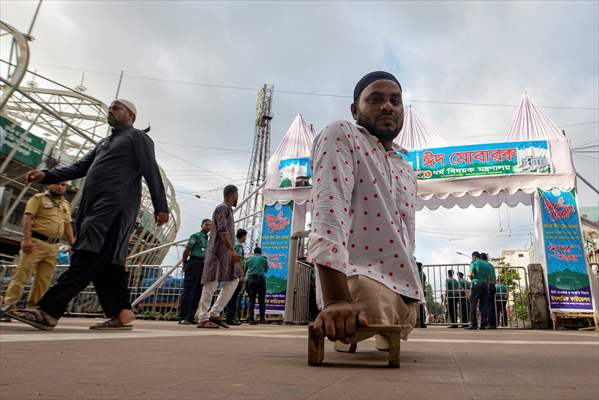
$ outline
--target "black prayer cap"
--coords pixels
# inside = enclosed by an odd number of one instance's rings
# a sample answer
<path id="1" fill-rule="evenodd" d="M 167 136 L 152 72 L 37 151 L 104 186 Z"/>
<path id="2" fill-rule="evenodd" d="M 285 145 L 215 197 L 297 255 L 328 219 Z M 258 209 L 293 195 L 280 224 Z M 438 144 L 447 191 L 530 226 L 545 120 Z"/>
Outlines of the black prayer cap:
<path id="1" fill-rule="evenodd" d="M 223 193 L 225 199 L 229 196 L 234 193 L 238 193 L 238 189 L 236 186 L 232 185 L 228 185 L 224 188 Z"/>
<path id="2" fill-rule="evenodd" d="M 398 84 L 400 90 L 402 90 L 401 85 L 397 79 L 394 75 L 388 72 L 382 71 L 373 71 L 362 77 L 356 85 L 354 89 L 353 99 L 355 103 L 359 96 L 364 89 L 372 83 L 378 80 L 389 80 L 393 81 Z"/>

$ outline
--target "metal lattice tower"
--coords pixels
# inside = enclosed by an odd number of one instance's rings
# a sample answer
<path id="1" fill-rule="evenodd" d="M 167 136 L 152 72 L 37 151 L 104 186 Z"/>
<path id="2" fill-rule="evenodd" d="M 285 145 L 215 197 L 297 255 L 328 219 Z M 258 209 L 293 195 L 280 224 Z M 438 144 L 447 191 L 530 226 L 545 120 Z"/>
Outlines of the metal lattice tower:
<path id="1" fill-rule="evenodd" d="M 247 178 L 240 206 L 239 225 L 248 231 L 248 239 L 247 243 L 251 246 L 255 244 L 259 236 L 261 216 L 263 205 L 263 198 L 261 190 L 266 180 L 267 168 L 267 164 L 270 157 L 271 127 L 272 114 L 271 114 L 273 90 L 274 86 L 265 84 L 260 90 L 256 104 L 256 110 L 255 131 L 251 157 L 248 169 Z"/>
<path id="2" fill-rule="evenodd" d="M 107 122 L 107 105 L 100 100 L 85 93 L 84 77 L 75 89 L 28 69 L 30 54 L 27 36 L 0 20 L 0 47 L 12 50 L 8 59 L 4 59 L 5 52 L 0 58 L 0 122 L 10 120 L 13 133 L 13 124 L 21 129 L 9 137 L 8 132 L 4 137 L 4 144 L 10 143 L 9 152 L 0 150 L 0 240 L 0 244 L 6 244 L 7 249 L 17 248 L 22 236 L 21 219 L 27 198 L 43 189 L 43 185 L 24 183 L 25 173 L 32 169 L 50 168 L 72 164 L 92 149 L 110 133 Z M 161 170 L 171 214 L 169 222 L 158 229 L 153 222 L 151 198 L 146 185 L 142 184 L 142 202 L 129 244 L 131 254 L 162 244 L 172 242 L 175 238 L 180 225 L 179 208 L 173 186 L 162 169 Z M 133 264 L 160 264 L 170 248 L 164 249 L 129 260 Z M 75 214 L 82 193 L 83 179 L 69 183 L 77 192 L 71 203 Z M 26 154 L 38 152 L 39 158 L 29 162 L 16 159 L 17 149 L 22 149 Z M 35 140 L 39 147 L 32 145 Z"/>

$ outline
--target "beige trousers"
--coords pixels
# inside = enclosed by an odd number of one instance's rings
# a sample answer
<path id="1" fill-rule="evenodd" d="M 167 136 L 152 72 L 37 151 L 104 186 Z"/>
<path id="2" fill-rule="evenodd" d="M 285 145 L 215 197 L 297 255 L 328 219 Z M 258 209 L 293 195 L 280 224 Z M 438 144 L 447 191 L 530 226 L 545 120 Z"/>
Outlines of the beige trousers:
<path id="1" fill-rule="evenodd" d="M 56 257 L 60 244 L 50 244 L 32 237 L 32 250 L 30 254 L 26 254 L 21 250 L 19 254 L 19 262 L 9 284 L 4 297 L 4 304 L 10 304 L 18 302 L 21 298 L 25 286 L 32 275 L 35 277 L 29 294 L 28 301 L 28 306 L 35 306 L 47 290 L 51 282 L 56 266 Z"/>
<path id="2" fill-rule="evenodd" d="M 408 334 L 413 330 L 416 323 L 418 311 L 418 302 L 406 304 L 400 295 L 394 292 L 381 283 L 362 275 L 348 277 L 348 285 L 354 304 L 358 305 L 365 311 L 369 324 L 400 325 L 404 326 L 401 332 L 402 339 L 407 340 Z M 376 334 L 374 333 L 359 333 L 346 341 L 352 343 L 364 340 Z"/>

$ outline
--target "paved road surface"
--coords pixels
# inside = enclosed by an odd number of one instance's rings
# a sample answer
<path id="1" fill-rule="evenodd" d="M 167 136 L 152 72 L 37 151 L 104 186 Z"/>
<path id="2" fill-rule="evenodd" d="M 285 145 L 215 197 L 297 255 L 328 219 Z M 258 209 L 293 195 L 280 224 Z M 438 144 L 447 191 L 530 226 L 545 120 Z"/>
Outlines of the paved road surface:
<path id="1" fill-rule="evenodd" d="M 373 340 L 361 343 L 356 354 L 335 353 L 329 342 L 325 358 L 326 366 L 316 368 L 307 366 L 307 327 L 264 325 L 239 327 L 209 331 L 170 322 L 136 321 L 134 330 L 129 332 L 93 332 L 86 328 L 97 320 L 65 318 L 54 332 L 40 332 L 19 323 L 0 323 L 0 399 L 337 399 L 599 399 L 599 335 L 593 332 L 551 331 L 465 331 L 461 329 L 432 328 L 416 330 L 402 346 L 401 369 L 386 369 L 386 354 L 376 351 Z"/>

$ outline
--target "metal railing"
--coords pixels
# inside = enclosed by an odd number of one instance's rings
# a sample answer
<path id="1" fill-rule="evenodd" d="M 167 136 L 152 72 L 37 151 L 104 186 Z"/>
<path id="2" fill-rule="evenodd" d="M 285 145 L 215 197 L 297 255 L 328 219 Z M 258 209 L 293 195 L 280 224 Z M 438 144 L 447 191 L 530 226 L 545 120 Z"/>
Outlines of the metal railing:
<path id="1" fill-rule="evenodd" d="M 454 278 L 458 280 L 458 272 L 462 272 L 469 285 L 470 281 L 466 278 L 469 270 L 469 264 L 447 264 L 445 265 L 423 265 L 423 271 L 425 276 L 426 322 L 430 325 L 466 325 L 470 323 L 470 294 L 469 290 L 447 291 L 446 282 L 449 270 L 454 270 Z M 496 278 L 507 287 L 507 294 L 496 294 L 494 304 L 498 327 L 515 328 L 523 329 L 532 327 L 530 315 L 530 303 L 528 289 L 528 275 L 526 269 L 522 267 L 511 267 L 495 266 Z M 455 311 L 455 319 L 451 320 L 450 307 Z M 478 320 L 480 324 L 480 310 L 477 310 Z"/>
<path id="2" fill-rule="evenodd" d="M 130 294 L 130 300 L 134 306 L 133 309 L 138 318 L 178 320 L 181 293 L 183 288 L 184 274 L 181 264 L 173 266 L 143 265 L 128 265 L 127 269 L 129 274 L 128 283 Z M 80 316 L 102 316 L 103 312 L 92 283 L 70 301 L 65 315 Z M 15 264 L 0 264 L 0 295 L 4 295 L 16 268 Z M 244 289 L 240 294 L 239 302 L 240 306 L 238 312 L 241 319 L 247 319 L 248 296 Z M 31 287 L 31 283 L 27 283 L 21 298 L 16 307 L 27 307 L 27 300 Z M 58 278 L 69 266 L 65 265 L 58 265 L 52 280 L 51 285 L 55 283 Z M 220 292 L 220 288 L 215 291 L 213 297 L 213 302 Z"/>
<path id="3" fill-rule="evenodd" d="M 163 281 L 159 288 L 140 302 L 135 309 L 138 317 L 161 319 L 177 319 L 180 295 L 183 287 L 183 271 L 179 265 L 170 276 Z M 127 269 L 129 274 L 128 283 L 131 301 L 137 298 L 166 273 L 164 272 L 172 267 L 155 265 L 128 265 Z M 92 283 L 71 301 L 67 309 L 67 314 L 80 315 L 102 315 L 103 313 Z M 4 294 L 17 265 L 6 265 L 0 265 L 0 293 Z M 26 284 L 21 300 L 17 303 L 17 307 L 23 307 L 27 305 L 27 298 L 32 285 Z M 52 280 L 53 285 L 61 274 L 67 269 L 69 265 L 58 265 Z"/>
<path id="4" fill-rule="evenodd" d="M 134 309 L 139 317 L 158 319 L 178 319 L 180 296 L 182 291 L 184 274 L 180 265 L 170 266 L 146 265 L 128 265 L 130 298 L 132 302 L 146 292 L 146 296 L 139 300 Z M 422 268 L 426 278 L 426 315 L 427 325 L 463 325 L 469 323 L 469 294 L 462 291 L 451 296 L 455 299 L 455 321 L 450 320 L 446 289 L 447 271 L 462 272 L 467 275 L 468 264 L 449 264 L 445 265 L 427 265 Z M 513 328 L 531 328 L 530 305 L 528 293 L 528 276 L 525 269 L 520 267 L 496 267 L 496 275 L 508 288 L 506 296 L 496 295 L 495 304 L 498 326 Z M 305 323 L 314 319 L 316 315 L 314 269 L 312 265 L 306 262 L 302 252 L 305 237 L 294 237 L 301 258 L 296 260 L 293 272 L 289 278 L 293 282 L 288 297 L 285 323 Z M 66 314 L 79 315 L 102 315 L 102 311 L 92 283 L 71 301 Z M 0 294 L 4 294 L 16 267 L 11 264 L 0 265 Z M 243 320 L 247 312 L 247 295 L 242 291 L 240 300 L 241 306 L 240 315 Z M 69 265 L 58 265 L 51 284 L 67 269 Z M 31 285 L 26 285 L 23 296 L 17 306 L 25 306 Z M 155 290 L 149 291 L 153 286 Z"/>
<path id="5" fill-rule="evenodd" d="M 301 324 L 309 322 L 314 319 L 314 306 L 311 307 L 311 297 L 313 297 L 313 304 L 315 301 L 315 293 L 314 270 L 313 265 L 304 261 L 298 261 L 295 268 L 295 272 L 293 276 L 294 284 L 294 289 L 292 293 L 288 293 L 286 297 L 293 297 L 292 306 L 290 313 L 291 319 L 284 322 Z"/>
<path id="6" fill-rule="evenodd" d="M 293 234 L 291 238 L 288 272 L 286 303 L 284 317 L 284 322 L 290 324 L 302 324 L 313 320 L 318 312 L 316 305 L 315 280 L 314 266 L 306 261 L 306 245 L 309 232 L 304 231 Z"/>

